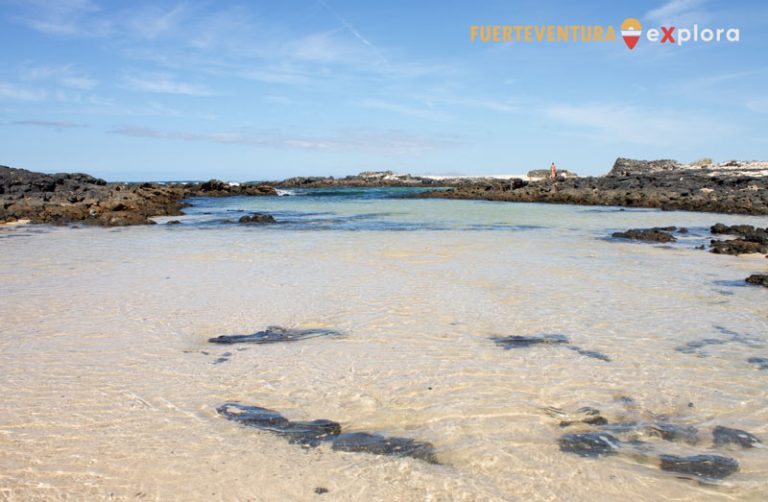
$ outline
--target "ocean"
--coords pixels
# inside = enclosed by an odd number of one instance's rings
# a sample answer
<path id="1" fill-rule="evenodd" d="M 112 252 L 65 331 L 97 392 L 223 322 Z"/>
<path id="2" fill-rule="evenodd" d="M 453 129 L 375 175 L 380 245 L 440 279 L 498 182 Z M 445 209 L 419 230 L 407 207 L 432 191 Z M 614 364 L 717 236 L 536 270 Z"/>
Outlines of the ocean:
<path id="1" fill-rule="evenodd" d="M 303 500 L 322 496 L 332 500 L 764 500 L 768 489 L 768 450 L 712 445 L 716 425 L 745 430 L 768 442 L 767 372 L 748 359 L 768 356 L 768 290 L 746 285 L 743 278 L 768 268 L 764 255 L 722 256 L 698 248 L 711 240 L 708 228 L 716 222 L 768 226 L 768 218 L 606 207 L 390 198 L 415 189 L 294 189 L 279 197 L 196 198 L 183 217 L 157 218 L 158 225 L 117 228 L 20 226 L 0 227 L 0 448 L 0 499 Z M 327 442 L 307 449 L 271 432 L 237 425 L 216 413 L 218 404 L 235 401 L 276 410 L 291 420 L 332 419 L 346 430 L 404 437 L 433 444 L 438 465 L 416 459 L 334 451 Z M 739 471 L 720 481 L 660 470 L 660 455 L 722 455 L 737 460 Z M 326 328 L 343 334 L 288 343 L 220 346 L 207 342 L 210 337 L 253 333 L 274 325 L 289 328 Z M 560 450 L 563 434 L 608 431 L 620 442 L 615 453 L 596 459 Z M 687 228 L 674 243 L 660 244 L 611 239 L 615 231 L 670 225 Z M 513 336 L 536 338 L 561 334 L 567 343 L 521 343 L 508 350 L 497 340 Z M 671 425 L 696 429 L 698 440 L 665 440 L 664 427 Z M 608 424 L 625 424 L 626 432 L 580 421 L 585 407 L 596 409 Z M 276 225 L 239 225 L 236 220 L 255 211 L 274 215 Z"/>

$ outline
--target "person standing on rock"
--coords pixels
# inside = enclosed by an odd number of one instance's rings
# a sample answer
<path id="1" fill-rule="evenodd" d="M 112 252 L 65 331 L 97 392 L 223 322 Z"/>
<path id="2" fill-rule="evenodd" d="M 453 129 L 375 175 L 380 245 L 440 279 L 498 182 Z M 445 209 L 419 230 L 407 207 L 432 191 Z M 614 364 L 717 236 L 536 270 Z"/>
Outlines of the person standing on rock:
<path id="1" fill-rule="evenodd" d="M 550 174 L 551 178 L 553 181 L 556 180 L 557 174 L 557 170 L 556 166 L 554 162 L 552 162 L 550 169 Z"/>

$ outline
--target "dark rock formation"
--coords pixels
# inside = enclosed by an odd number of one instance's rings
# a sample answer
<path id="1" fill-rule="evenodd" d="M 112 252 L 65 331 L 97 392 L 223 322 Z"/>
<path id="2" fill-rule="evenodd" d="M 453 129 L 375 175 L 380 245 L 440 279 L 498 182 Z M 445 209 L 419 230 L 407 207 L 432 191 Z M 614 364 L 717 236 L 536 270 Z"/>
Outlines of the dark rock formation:
<path id="1" fill-rule="evenodd" d="M 761 286 L 768 287 L 768 274 L 751 274 L 745 281 L 748 283 Z"/>
<path id="2" fill-rule="evenodd" d="M 256 213 L 255 214 L 243 216 L 238 220 L 240 224 L 267 224 L 276 223 L 274 217 L 268 214 Z"/>
<path id="3" fill-rule="evenodd" d="M 371 453 L 369 454 L 403 457 L 411 457 L 435 464 L 437 463 L 433 446 L 429 443 L 417 441 L 409 438 L 395 437 L 388 437 L 362 432 L 340 434 L 333 442 L 332 449 L 337 451 Z"/>
<path id="4" fill-rule="evenodd" d="M 290 421 L 277 411 L 255 406 L 249 406 L 232 402 L 223 404 L 217 407 L 217 412 L 229 420 L 248 426 L 271 432 L 285 438 L 292 444 L 298 444 L 304 447 L 315 447 L 324 442 L 332 442 L 332 449 L 337 451 L 370 453 L 371 454 L 415 458 L 431 463 L 438 463 L 433 446 L 429 443 L 401 437 L 391 437 L 363 432 L 347 433 L 342 434 L 342 429 L 339 423 L 325 419 L 309 421 Z"/>
<path id="5" fill-rule="evenodd" d="M 568 339 L 565 335 L 559 334 L 546 334 L 537 336 L 525 336 L 515 335 L 504 337 L 490 337 L 494 342 L 506 350 L 525 348 L 537 345 L 561 345 L 569 343 Z M 608 362 L 610 362 L 610 358 L 602 353 L 596 351 L 586 350 L 574 345 L 567 345 L 566 348 L 584 356 Z"/>
<path id="6" fill-rule="evenodd" d="M 245 343 L 264 344 L 284 342 L 293 342 L 323 336 L 338 336 L 342 334 L 333 330 L 319 328 L 307 329 L 293 329 L 283 328 L 279 326 L 270 326 L 266 330 L 247 335 L 224 335 L 209 339 L 209 343 L 228 344 Z"/>
<path id="7" fill-rule="evenodd" d="M 713 235 L 724 234 L 737 236 L 738 238 L 730 240 L 711 240 L 711 252 L 718 254 L 729 254 L 733 255 L 757 253 L 768 253 L 768 228 L 761 228 L 748 225 L 740 225 L 728 226 L 718 223 L 711 227 L 710 231 Z"/>
<path id="8" fill-rule="evenodd" d="M 751 448 L 762 443 L 757 437 L 743 430 L 729 428 L 722 426 L 716 426 L 713 432 L 713 438 L 715 446 L 738 445 L 744 448 Z"/>
<path id="9" fill-rule="evenodd" d="M 523 336 L 515 335 L 504 337 L 495 337 L 491 338 L 497 345 L 502 346 L 505 350 L 529 347 L 533 345 L 540 345 L 561 344 L 568 343 L 568 339 L 565 335 L 557 334 L 546 334 L 548 335 L 534 336 Z"/>
<path id="10" fill-rule="evenodd" d="M 629 176 L 645 175 L 679 170 L 681 166 L 677 161 L 669 159 L 655 160 L 651 161 L 627 159 L 628 158 L 617 158 L 608 176 L 624 177 Z"/>
<path id="11" fill-rule="evenodd" d="M 481 181 L 468 180 L 448 190 L 431 191 L 408 196 L 415 198 L 475 199 L 522 202 L 540 202 L 570 204 L 658 208 L 669 210 L 680 210 L 763 215 L 768 214 L 768 178 L 759 175 L 765 168 L 759 163 L 760 169 L 747 169 L 725 166 L 713 166 L 706 168 L 680 165 L 673 161 L 631 161 L 619 158 L 608 176 L 596 177 L 579 177 L 559 179 L 556 183 L 546 180 L 526 182 L 505 181 L 503 186 Z"/>
<path id="12" fill-rule="evenodd" d="M 266 184 L 273 185 L 283 188 L 313 188 L 336 187 L 415 187 L 421 186 L 428 187 L 440 187 L 455 183 L 456 180 L 438 180 L 406 174 L 399 175 L 389 171 L 378 171 L 374 172 L 368 171 L 342 178 L 314 176 L 310 177 L 294 177 L 279 181 L 271 181 Z"/>
<path id="13" fill-rule="evenodd" d="M 616 232 L 612 234 L 613 238 L 629 239 L 656 242 L 672 242 L 677 240 L 670 232 L 676 230 L 676 227 L 656 227 L 649 229 L 631 229 L 624 232 Z"/>
<path id="14" fill-rule="evenodd" d="M 565 434 L 561 436 L 558 442 L 561 451 L 575 454 L 584 457 L 598 457 L 617 454 L 619 450 L 620 441 L 614 436 L 608 433 L 602 432 L 587 432 L 589 433 L 569 434 Z"/>
<path id="15" fill-rule="evenodd" d="M 663 470 L 688 475 L 706 480 L 717 480 L 722 479 L 738 471 L 739 465 L 735 459 L 718 455 L 705 454 L 690 456 L 662 455 L 660 457 L 661 462 L 659 467 Z"/>
<path id="16" fill-rule="evenodd" d="M 179 216 L 186 204 L 180 201 L 186 198 L 197 196 L 262 195 L 277 195 L 275 188 L 261 185 L 231 185 L 213 181 L 201 184 L 121 183 L 110 183 L 85 174 L 46 174 L 0 166 L 0 223 L 9 222 L 25 219 L 33 223 L 62 224 L 79 223 L 108 226 L 116 226 L 152 223 L 151 216 Z"/>
<path id="17" fill-rule="evenodd" d="M 226 418 L 246 426 L 268 431 L 286 438 L 290 443 L 310 447 L 315 447 L 323 441 L 336 437 L 341 433 L 341 426 L 336 422 L 324 419 L 309 421 L 290 421 L 276 411 L 254 406 L 248 406 L 237 403 L 226 403 L 217 407 L 217 412 Z"/>
<path id="18" fill-rule="evenodd" d="M 751 357 L 747 359 L 748 363 L 755 365 L 758 369 L 763 370 L 768 370 L 768 358 L 764 357 Z"/>

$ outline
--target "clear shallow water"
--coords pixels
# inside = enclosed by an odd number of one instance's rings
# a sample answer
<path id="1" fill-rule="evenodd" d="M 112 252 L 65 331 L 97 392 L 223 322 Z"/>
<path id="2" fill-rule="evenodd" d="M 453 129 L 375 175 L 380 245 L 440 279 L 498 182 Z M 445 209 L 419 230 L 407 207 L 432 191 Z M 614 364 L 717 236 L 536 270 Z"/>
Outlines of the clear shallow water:
<path id="1" fill-rule="evenodd" d="M 714 222 L 768 225 L 768 219 L 691 213 L 465 201 L 389 200 L 367 193 L 349 196 L 201 199 L 176 226 L 113 228 L 0 227 L 0 396 L 0 499 L 313 499 L 315 487 L 326 487 L 332 500 L 614 500 L 620 496 L 638 500 L 763 500 L 768 489 L 768 449 L 723 451 L 741 462 L 741 471 L 713 487 L 682 479 L 625 455 L 596 460 L 560 453 L 556 440 L 564 432 L 542 408 L 598 407 L 609 420 L 655 420 L 659 415 L 701 428 L 702 443 L 696 447 L 651 440 L 656 453 L 714 453 L 708 432 L 716 425 L 736 427 L 768 440 L 766 374 L 746 362 L 747 357 L 768 356 L 768 297 L 764 288 L 741 286 L 744 277 L 767 268 L 764 256 L 721 257 L 695 249 Z M 268 433 L 240 428 L 216 415 L 215 406 L 230 399 L 272 408 L 295 420 L 332 418 L 348 429 L 412 437 L 434 443 L 442 465 L 318 449 L 306 451 Z M 347 335 L 282 345 L 217 347 L 206 342 L 211 336 L 251 333 L 270 325 L 336 328 Z M 488 337 L 562 332 L 577 346 L 610 356 L 610 364 L 553 346 L 503 351 Z M 688 226 L 690 233 L 672 247 L 605 240 L 617 229 L 667 225 Z M 286 224 L 248 227 L 217 222 L 241 217 L 241 212 L 268 212 Z M 705 337 L 724 341 L 687 354 L 674 349 Z M 226 351 L 233 354 L 225 364 L 211 364 Z"/>

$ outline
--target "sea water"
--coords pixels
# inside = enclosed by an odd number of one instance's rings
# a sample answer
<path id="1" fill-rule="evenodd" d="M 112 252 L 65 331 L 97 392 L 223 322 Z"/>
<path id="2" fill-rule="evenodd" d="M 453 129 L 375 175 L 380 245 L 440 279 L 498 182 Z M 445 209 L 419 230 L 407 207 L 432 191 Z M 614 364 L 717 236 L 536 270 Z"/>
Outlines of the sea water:
<path id="1" fill-rule="evenodd" d="M 768 357 L 768 290 L 744 284 L 744 277 L 768 269 L 764 255 L 720 256 L 696 248 L 709 240 L 708 227 L 717 222 L 768 226 L 768 218 L 650 210 L 470 201 L 392 199 L 409 189 L 292 190 L 286 197 L 194 198 L 184 217 L 158 218 L 158 225 L 118 228 L 23 226 L 0 228 L 0 500 L 290 500 L 315 499 L 318 487 L 329 500 L 683 500 L 764 500 L 768 491 L 768 449 L 715 449 L 709 432 L 718 425 L 746 430 L 768 442 L 768 373 L 747 362 L 750 357 Z M 434 444 L 440 466 L 413 459 L 331 451 L 327 444 L 307 450 L 268 432 L 241 427 L 218 416 L 215 407 L 230 400 L 277 410 L 291 420 L 332 419 L 348 430 L 413 438 Z M 693 446 L 647 438 L 648 452 L 593 459 L 561 452 L 557 440 L 563 433 L 593 430 L 587 425 L 564 429 L 550 408 L 572 412 L 584 406 L 597 407 L 609 422 L 667 422 L 698 427 L 701 441 Z M 740 471 L 720 482 L 702 483 L 659 470 L 657 457 L 662 454 L 721 454 L 738 459 Z M 270 325 L 339 330 L 344 336 L 268 345 L 218 346 L 207 342 L 212 336 L 253 333 Z M 608 362 L 551 344 L 503 351 L 492 337 L 564 334 L 572 345 L 608 356 Z M 661 245 L 610 239 L 611 233 L 629 228 L 671 225 L 688 228 L 674 243 Z M 255 212 L 272 213 L 277 225 L 238 225 L 238 217 Z"/>

